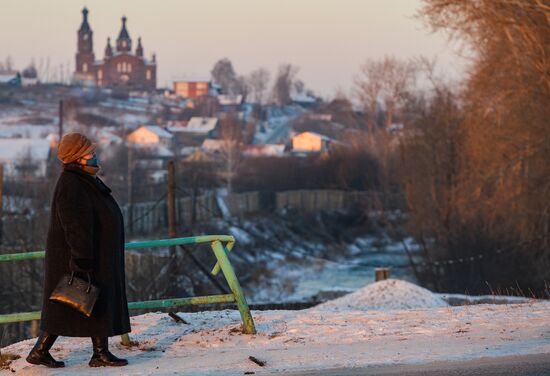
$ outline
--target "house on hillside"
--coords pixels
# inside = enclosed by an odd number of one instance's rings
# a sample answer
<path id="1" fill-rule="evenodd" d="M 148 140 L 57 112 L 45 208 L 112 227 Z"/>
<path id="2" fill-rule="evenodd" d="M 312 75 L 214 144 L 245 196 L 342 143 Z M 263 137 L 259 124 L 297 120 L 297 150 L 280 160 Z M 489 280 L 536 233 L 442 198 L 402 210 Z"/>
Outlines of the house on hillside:
<path id="1" fill-rule="evenodd" d="M 153 169 L 164 168 L 167 160 L 173 158 L 174 154 L 172 150 L 173 146 L 173 135 L 169 132 L 158 126 L 152 125 L 144 125 L 133 131 L 126 137 L 130 147 L 135 148 L 136 152 L 139 156 L 136 164 L 146 169 Z"/>
<path id="2" fill-rule="evenodd" d="M 173 138 L 173 134 L 160 127 L 155 125 L 143 125 L 127 135 L 127 139 L 129 143 L 140 145 L 160 145 L 169 148 L 172 146 Z"/>
<path id="3" fill-rule="evenodd" d="M 47 170 L 47 165 L 51 154 L 50 141 L 46 139 L 12 138 L 0 138 L 0 164 L 4 165 L 4 176 L 14 178 L 41 178 L 46 176 Z"/>
<path id="4" fill-rule="evenodd" d="M 314 132 L 303 132 L 298 134 L 297 134 L 292 137 L 292 152 L 297 153 L 327 153 L 335 147 L 345 147 L 348 145 L 325 135 Z"/>
<path id="5" fill-rule="evenodd" d="M 169 127 L 168 129 L 175 137 L 177 144 L 181 146 L 200 146 L 204 140 L 213 136 L 218 126 L 218 119 L 214 117 L 192 117 L 189 121 L 186 126 Z"/>
<path id="6" fill-rule="evenodd" d="M 292 103 L 296 104 L 306 109 L 313 110 L 319 105 L 320 101 L 318 98 L 309 93 L 304 92 L 298 93 L 299 92 L 294 92 L 292 93 L 291 94 L 291 99 Z"/>
<path id="7" fill-rule="evenodd" d="M 212 84 L 210 80 L 204 79 L 192 79 L 188 80 L 178 80 L 173 82 L 173 88 L 174 94 L 178 97 L 188 98 L 192 99 L 206 96 L 210 95 L 213 88 Z"/>
<path id="8" fill-rule="evenodd" d="M 241 112 L 241 107 L 243 103 L 244 97 L 242 94 L 222 94 L 217 96 L 218 103 L 220 112 Z"/>
<path id="9" fill-rule="evenodd" d="M 212 154 L 216 154 L 220 153 L 223 149 L 224 145 L 224 141 L 223 140 L 215 139 L 205 139 L 202 144 L 201 146 L 201 150 L 207 153 Z"/>
<path id="10" fill-rule="evenodd" d="M 333 140 L 329 137 L 318 133 L 312 132 L 302 132 L 292 137 L 292 152 L 323 152 L 328 150 L 328 145 Z"/>
<path id="11" fill-rule="evenodd" d="M 243 145 L 243 155 L 247 157 L 283 157 L 285 152 L 285 144 L 251 144 L 249 145 Z"/>

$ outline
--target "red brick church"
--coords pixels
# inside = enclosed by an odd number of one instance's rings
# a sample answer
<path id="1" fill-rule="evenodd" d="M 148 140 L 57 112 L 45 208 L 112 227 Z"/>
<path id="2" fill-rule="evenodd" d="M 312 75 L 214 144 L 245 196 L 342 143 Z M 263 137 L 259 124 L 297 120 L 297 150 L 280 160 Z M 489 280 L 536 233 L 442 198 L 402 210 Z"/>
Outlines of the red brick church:
<path id="1" fill-rule="evenodd" d="M 76 67 L 74 78 L 76 82 L 81 83 L 94 84 L 101 87 L 122 87 L 130 89 L 154 90 L 156 86 L 156 58 L 153 53 L 151 61 L 144 58 L 144 51 L 140 37 L 134 52 L 132 52 L 132 41 L 126 27 L 126 17 L 122 17 L 122 27 L 118 36 L 114 51 L 108 37 L 103 60 L 95 60 L 93 49 L 92 31 L 88 22 L 88 11 L 85 7 L 82 11 L 83 21 L 77 33 L 78 37 L 78 44 L 76 58 Z"/>

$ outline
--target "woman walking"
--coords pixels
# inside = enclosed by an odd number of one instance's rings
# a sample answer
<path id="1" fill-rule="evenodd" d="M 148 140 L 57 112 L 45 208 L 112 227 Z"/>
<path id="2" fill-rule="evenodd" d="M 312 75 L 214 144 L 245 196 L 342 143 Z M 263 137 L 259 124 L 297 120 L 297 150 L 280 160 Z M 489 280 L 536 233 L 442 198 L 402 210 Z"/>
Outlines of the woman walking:
<path id="1" fill-rule="evenodd" d="M 117 358 L 108 350 L 108 337 L 130 332 L 130 326 L 125 285 L 124 254 L 124 226 L 121 211 L 110 190 L 96 175 L 99 169 L 95 152 L 95 147 L 86 136 L 79 133 L 69 133 L 61 139 L 58 148 L 58 157 L 64 165 L 53 194 L 46 248 L 44 292 L 41 322 L 41 334 L 27 358 L 28 363 L 53 367 L 64 367 L 64 362 L 54 360 L 49 351 L 58 336 L 83 337 L 90 337 L 94 353 L 89 363 L 90 367 L 127 365 L 127 360 Z M 90 275 L 93 284 L 99 288 L 100 292 L 90 317 L 85 316 L 71 307 L 48 300 L 62 276 L 73 273 L 78 277 L 85 279 Z"/>

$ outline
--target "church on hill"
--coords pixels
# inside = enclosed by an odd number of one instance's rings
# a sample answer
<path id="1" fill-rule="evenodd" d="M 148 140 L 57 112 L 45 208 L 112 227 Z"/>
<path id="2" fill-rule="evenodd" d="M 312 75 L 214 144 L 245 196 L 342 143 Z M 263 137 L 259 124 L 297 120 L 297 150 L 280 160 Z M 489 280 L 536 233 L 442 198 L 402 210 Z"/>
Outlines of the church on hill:
<path id="1" fill-rule="evenodd" d="M 156 86 L 156 58 L 153 53 L 151 61 L 144 58 L 144 50 L 140 37 L 134 51 L 132 51 L 132 42 L 126 26 L 127 18 L 122 16 L 122 25 L 114 50 L 108 37 L 103 60 L 95 60 L 93 48 L 93 32 L 88 22 L 88 11 L 85 7 L 82 11 L 83 19 L 77 35 L 76 69 L 74 73 L 74 81 L 78 83 L 91 84 L 101 87 L 116 87 L 140 90 L 154 90 Z"/>

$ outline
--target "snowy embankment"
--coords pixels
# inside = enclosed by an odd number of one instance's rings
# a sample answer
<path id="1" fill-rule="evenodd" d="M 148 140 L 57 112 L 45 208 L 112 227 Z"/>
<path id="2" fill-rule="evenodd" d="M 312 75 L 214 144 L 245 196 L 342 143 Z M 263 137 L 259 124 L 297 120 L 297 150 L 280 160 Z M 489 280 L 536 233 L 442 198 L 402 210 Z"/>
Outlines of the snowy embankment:
<path id="1" fill-rule="evenodd" d="M 227 375 L 260 374 L 334 368 L 344 368 L 424 363 L 441 360 L 457 360 L 527 354 L 550 354 L 550 301 L 536 301 L 523 304 L 450 307 L 437 295 L 404 281 L 389 280 L 369 285 L 352 294 L 310 309 L 301 311 L 253 311 L 258 335 L 245 335 L 240 333 L 240 318 L 237 311 L 225 311 L 178 314 L 190 324 L 177 323 L 164 313 L 150 313 L 132 318 L 132 338 L 138 345 L 128 349 L 118 344 L 118 339 L 112 339 L 112 351 L 129 359 L 130 365 L 121 369 L 91 369 L 87 365 L 91 349 L 90 339 L 60 338 L 51 352 L 55 357 L 66 362 L 67 368 L 55 370 L 29 365 L 22 358 L 13 362 L 10 370 L 0 371 L 1 375 L 15 372 L 27 375 L 90 375 L 94 374 L 131 375 L 165 375 L 179 373 L 198 375 Z M 34 340 L 26 340 L 1 350 L 5 353 L 17 354 L 24 358 L 33 344 Z M 250 355 L 266 362 L 265 366 L 261 367 L 249 360 Z"/>

